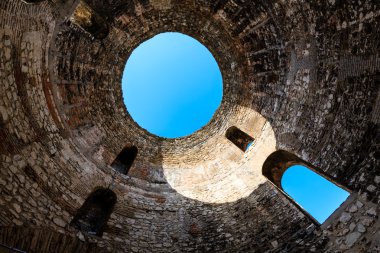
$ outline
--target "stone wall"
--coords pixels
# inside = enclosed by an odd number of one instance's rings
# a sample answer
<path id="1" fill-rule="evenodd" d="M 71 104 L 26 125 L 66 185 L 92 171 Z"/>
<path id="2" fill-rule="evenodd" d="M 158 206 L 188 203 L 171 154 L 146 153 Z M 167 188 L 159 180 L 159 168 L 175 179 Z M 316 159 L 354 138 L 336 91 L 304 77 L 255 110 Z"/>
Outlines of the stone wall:
<path id="1" fill-rule="evenodd" d="M 300 1 L 188 0 L 86 1 L 93 11 L 101 15 L 109 28 L 109 34 L 103 39 L 97 39 L 74 27 L 69 20 L 79 1 L 52 0 L 31 4 L 18 0 L 2 0 L 0 7 L 0 243 L 31 252 L 123 252 L 378 252 L 380 247 L 379 220 L 380 187 L 379 154 L 380 9 L 377 1 Z M 217 60 L 223 75 L 224 91 L 222 104 L 209 124 L 199 131 L 185 138 L 165 139 L 154 136 L 138 126 L 130 116 L 122 101 L 121 78 L 125 63 L 132 50 L 146 39 L 164 31 L 178 31 L 191 35 L 207 46 Z M 274 186 L 261 175 L 261 165 L 270 153 L 278 149 L 283 149 L 310 163 L 353 192 L 350 199 L 321 226 L 300 210 Z M 102 237 L 84 234 L 68 225 L 87 197 L 97 187 L 110 188 L 116 193 L 118 200 Z M 120 175 L 109 166 L 126 144 L 138 147 L 138 155 L 128 175 Z M 229 126 L 236 126 L 258 141 L 245 154 L 224 137 Z"/>

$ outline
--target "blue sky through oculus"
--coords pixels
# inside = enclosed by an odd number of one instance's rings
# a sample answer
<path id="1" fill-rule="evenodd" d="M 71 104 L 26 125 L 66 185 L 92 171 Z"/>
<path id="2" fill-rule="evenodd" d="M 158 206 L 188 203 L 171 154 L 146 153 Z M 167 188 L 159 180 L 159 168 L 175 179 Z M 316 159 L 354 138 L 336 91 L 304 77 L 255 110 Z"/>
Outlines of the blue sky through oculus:
<path id="1" fill-rule="evenodd" d="M 182 137 L 193 133 L 208 123 L 221 103 L 223 90 L 222 77 L 218 66 L 212 54 L 201 43 L 189 36 L 179 33 L 162 33 L 144 42 L 134 50 L 128 60 L 123 74 L 122 87 L 125 105 L 132 117 L 141 127 L 158 136 L 169 138 Z M 349 193 L 300 164 L 289 168 L 282 177 L 282 188 L 299 204 L 319 222 L 323 223 L 348 197 Z"/>
<path id="2" fill-rule="evenodd" d="M 132 53 L 128 60 L 123 74 L 122 87 L 124 102 L 130 115 L 141 127 L 158 136 L 169 138 L 182 137 L 193 133 L 208 123 L 221 103 L 223 91 L 222 77 L 216 61 L 206 47 L 192 37 L 179 33 L 170 33 L 159 34 L 139 45 Z"/>
<path id="3" fill-rule="evenodd" d="M 162 33 L 144 42 L 134 50 L 128 60 L 123 74 L 122 87 L 124 102 L 133 119 L 143 128 L 156 135 L 168 138 L 182 137 L 193 133 L 209 122 L 221 102 L 223 90 L 222 77 L 218 66 L 212 54 L 201 43 L 189 36 L 179 33 Z M 318 221 L 322 224 L 345 200 L 350 194 L 302 165 L 297 165 L 289 168 L 282 177 L 282 188 L 299 204 Z"/>
<path id="4" fill-rule="evenodd" d="M 281 183 L 284 190 L 287 193 L 301 206 L 320 223 L 323 223 L 349 196 L 348 192 L 332 183 L 323 177 L 304 166 L 298 165 L 289 167 L 283 175 Z"/>

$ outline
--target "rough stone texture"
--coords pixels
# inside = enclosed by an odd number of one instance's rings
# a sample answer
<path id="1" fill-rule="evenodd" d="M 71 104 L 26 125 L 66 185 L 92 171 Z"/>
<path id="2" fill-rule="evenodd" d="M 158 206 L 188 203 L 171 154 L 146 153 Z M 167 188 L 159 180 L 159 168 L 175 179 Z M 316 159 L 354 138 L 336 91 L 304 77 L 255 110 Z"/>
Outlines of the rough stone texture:
<path id="1" fill-rule="evenodd" d="M 0 8 L 0 243 L 32 252 L 85 252 L 376 252 L 380 249 L 379 219 L 380 187 L 379 153 L 380 95 L 380 7 L 377 0 L 323 1 L 301 1 L 187 0 L 85 1 L 94 13 L 98 13 L 110 30 L 104 39 L 96 39 L 68 22 L 79 2 L 75 0 L 24 1 L 18 0 L 1 0 Z M 130 117 L 123 103 L 120 82 L 125 63 L 132 50 L 146 39 L 165 31 L 178 31 L 192 36 L 208 47 L 218 62 L 223 75 L 224 93 L 222 104 L 209 124 L 194 134 L 180 139 L 164 139 L 154 136 L 138 126 Z M 261 174 L 262 163 L 276 149 L 286 150 L 315 166 L 352 192 L 351 198 L 320 227 L 300 210 Z M 118 201 L 102 237 L 84 235 L 68 225 L 94 187 L 109 187 L 116 193 Z M 136 146 L 139 152 L 127 176 L 117 173 L 109 166 L 124 146 Z M 233 125 L 255 138 L 255 144 L 244 154 L 225 138 L 225 131 Z"/>

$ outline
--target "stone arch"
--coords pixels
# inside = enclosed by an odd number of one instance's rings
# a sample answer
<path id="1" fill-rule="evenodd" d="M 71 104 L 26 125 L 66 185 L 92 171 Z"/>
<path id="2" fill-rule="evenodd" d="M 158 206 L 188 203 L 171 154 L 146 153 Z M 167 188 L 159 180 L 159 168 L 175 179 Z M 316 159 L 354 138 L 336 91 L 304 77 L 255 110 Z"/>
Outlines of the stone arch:
<path id="1" fill-rule="evenodd" d="M 138 150 L 136 146 L 132 146 L 128 147 L 125 147 L 118 155 L 112 163 L 111 166 L 112 168 L 121 173 L 127 175 L 129 170 L 137 156 Z"/>
<path id="2" fill-rule="evenodd" d="M 293 165 L 298 164 L 305 165 L 304 161 L 293 154 L 283 150 L 279 150 L 274 152 L 270 155 L 268 157 L 265 161 L 263 165 L 262 172 L 264 176 L 276 186 L 281 189 L 282 189 L 281 182 L 282 177 L 286 170 Z M 309 167 L 308 165 L 305 166 Z"/>
<path id="3" fill-rule="evenodd" d="M 315 172 L 329 181 L 335 184 L 340 187 L 350 191 L 347 187 L 341 184 L 340 182 L 328 175 L 320 169 L 314 166 L 310 163 L 305 161 L 294 154 L 291 153 L 284 150 L 277 150 L 268 156 L 263 165 L 262 170 L 263 175 L 276 186 L 282 190 L 281 181 L 282 177 L 286 170 L 290 167 L 294 165 L 302 165 Z"/>
<path id="4" fill-rule="evenodd" d="M 349 192 L 351 192 L 348 188 L 342 185 L 334 179 L 326 174 L 321 170 L 317 168 L 310 163 L 305 161 L 294 154 L 283 150 L 277 150 L 268 156 L 263 165 L 262 170 L 263 175 L 276 187 L 303 213 L 313 221 L 314 223 L 319 224 L 319 222 L 308 212 L 301 206 L 297 203 L 298 202 L 284 190 L 282 184 L 282 178 L 285 172 L 291 167 L 295 165 L 300 165 L 314 172 L 325 179 L 339 187 Z"/>
<path id="5" fill-rule="evenodd" d="M 244 152 L 245 152 L 250 145 L 254 140 L 254 138 L 253 138 L 246 133 L 241 130 L 235 126 L 232 126 L 228 128 L 225 135 L 227 139 L 231 141 L 234 144 L 240 149 Z"/>
<path id="6" fill-rule="evenodd" d="M 70 224 L 72 226 L 88 234 L 93 235 L 102 236 L 104 229 L 109 218 L 117 201 L 117 196 L 112 190 L 104 188 L 98 188 L 89 195 L 83 204 L 79 209 Z"/>

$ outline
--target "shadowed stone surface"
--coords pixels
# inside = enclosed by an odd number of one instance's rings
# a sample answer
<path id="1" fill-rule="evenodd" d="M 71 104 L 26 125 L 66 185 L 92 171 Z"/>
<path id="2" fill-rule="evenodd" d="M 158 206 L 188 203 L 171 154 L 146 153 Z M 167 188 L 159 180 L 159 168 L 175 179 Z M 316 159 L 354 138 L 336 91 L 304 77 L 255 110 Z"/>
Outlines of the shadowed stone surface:
<path id="1" fill-rule="evenodd" d="M 69 21 L 82 1 L 52 0 L 31 4 L 18 0 L 2 0 L 0 6 L 0 243 L 30 252 L 98 252 L 376 252 L 380 249 L 379 221 L 380 183 L 379 163 L 380 85 L 380 8 L 377 1 L 297 1 L 189 0 L 83 1 L 97 18 L 87 29 Z M 175 31 L 190 35 L 205 45 L 213 54 L 221 69 L 224 86 L 223 101 L 210 123 L 192 135 L 177 139 L 164 139 L 153 136 L 139 127 L 128 114 L 122 101 L 121 86 L 122 71 L 132 50 L 144 41 L 160 32 Z M 351 197 L 321 227 L 307 216 L 262 175 L 262 165 L 274 150 L 284 150 L 308 163 L 352 191 Z M 84 234 L 68 225 L 91 192 L 98 187 L 109 188 L 117 195 L 117 202 L 101 237 Z M 110 166 L 125 146 L 137 146 L 138 154 L 126 176 L 116 171 Z M 229 126 L 236 126 L 256 141 L 245 154 L 224 136 Z"/>

